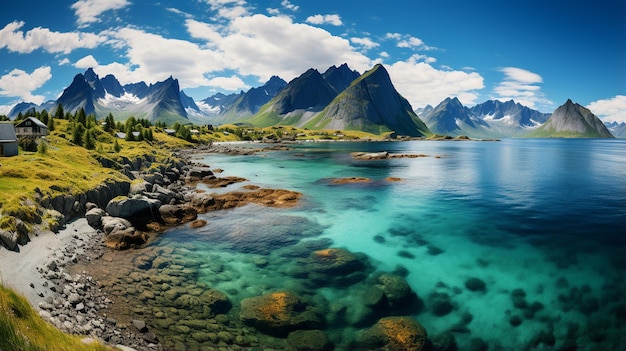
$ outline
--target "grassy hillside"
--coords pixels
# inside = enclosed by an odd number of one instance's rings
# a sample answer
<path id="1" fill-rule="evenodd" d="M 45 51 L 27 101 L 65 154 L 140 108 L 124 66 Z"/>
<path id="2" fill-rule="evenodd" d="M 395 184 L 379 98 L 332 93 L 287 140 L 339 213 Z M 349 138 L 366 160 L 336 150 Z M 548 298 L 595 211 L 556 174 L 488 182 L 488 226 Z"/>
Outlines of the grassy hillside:
<path id="1" fill-rule="evenodd" d="M 117 138 L 120 151 L 114 151 L 115 138 L 107 133 L 101 132 L 97 136 L 96 147 L 92 150 L 76 145 L 70 141 L 70 134 L 67 130 L 69 122 L 65 120 L 57 120 L 55 124 L 55 130 L 47 138 L 45 153 L 41 151 L 28 151 L 20 150 L 19 156 L 0 158 L 0 213 L 10 216 L 18 214 L 23 215 L 29 200 L 33 199 L 37 191 L 42 195 L 54 196 L 61 193 L 79 193 L 84 192 L 106 182 L 128 180 L 126 176 L 114 169 L 102 167 L 97 159 L 104 158 L 119 162 L 122 158 L 133 159 L 147 155 L 152 155 L 158 160 L 165 160 L 171 155 L 170 147 L 183 147 L 193 145 L 183 140 L 159 132 L 154 133 L 154 141 L 132 142 Z M 168 145 L 167 149 L 161 145 Z"/>
<path id="2" fill-rule="evenodd" d="M 0 350 L 7 351 L 74 351 L 104 351 L 113 349 L 100 343 L 95 343 L 87 344 L 82 342 L 80 337 L 68 335 L 61 332 L 50 324 L 43 320 L 33 308 L 29 304 L 27 300 L 4 286 L 0 285 Z"/>

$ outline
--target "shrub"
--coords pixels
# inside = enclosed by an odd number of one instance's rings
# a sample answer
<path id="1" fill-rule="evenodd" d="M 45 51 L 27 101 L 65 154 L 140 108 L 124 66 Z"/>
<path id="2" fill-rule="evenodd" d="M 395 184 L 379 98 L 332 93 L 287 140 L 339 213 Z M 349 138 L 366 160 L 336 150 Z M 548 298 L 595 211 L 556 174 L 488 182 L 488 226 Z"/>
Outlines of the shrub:
<path id="1" fill-rule="evenodd" d="M 47 142 L 42 140 L 38 145 L 37 150 L 38 153 L 44 155 L 46 154 L 48 149 L 47 144 Z"/>

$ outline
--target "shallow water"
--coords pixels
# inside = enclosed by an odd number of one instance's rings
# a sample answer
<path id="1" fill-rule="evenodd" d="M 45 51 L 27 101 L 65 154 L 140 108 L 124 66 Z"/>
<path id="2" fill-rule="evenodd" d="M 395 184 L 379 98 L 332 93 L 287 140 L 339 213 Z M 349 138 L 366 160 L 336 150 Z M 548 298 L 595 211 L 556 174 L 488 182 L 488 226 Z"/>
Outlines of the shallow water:
<path id="1" fill-rule="evenodd" d="M 197 160 L 225 171 L 218 176 L 240 176 L 249 180 L 221 191 L 229 191 L 246 184 L 295 190 L 305 194 L 297 208 L 277 209 L 254 205 L 200 215 L 209 225 L 196 229 L 179 227 L 164 233 L 152 247 L 180 248 L 193 254 L 171 257 L 184 268 L 188 259 L 194 271 L 185 278 L 225 292 L 233 304 L 230 324 L 236 327 L 238 306 L 240 300 L 286 288 L 307 297 L 327 316 L 326 332 L 338 349 L 348 349 L 364 327 L 358 320 L 367 320 L 359 305 L 364 286 L 359 282 L 346 281 L 340 288 L 307 281 L 293 271 L 303 268 L 297 258 L 321 247 L 337 247 L 365 254 L 372 266 L 369 273 L 394 272 L 406 278 L 422 305 L 392 312 L 414 316 L 426 329 L 431 338 L 450 330 L 463 350 L 480 337 L 491 349 L 557 349 L 574 344 L 581 350 L 626 348 L 626 176 L 626 140 L 504 140 L 497 142 L 435 141 L 355 143 L 306 143 L 293 145 L 293 149 L 242 156 L 207 154 Z M 426 154 L 426 157 L 363 161 L 351 158 L 352 151 Z M 276 348 L 284 346 L 281 340 L 260 337 L 250 344 Z M 367 177 L 371 182 L 350 184 L 332 184 L 332 178 Z M 472 277 L 485 282 L 485 289 L 473 292 L 464 285 Z M 436 313 L 437 296 L 446 296 L 450 311 Z M 525 297 L 516 296 L 522 288 Z"/>

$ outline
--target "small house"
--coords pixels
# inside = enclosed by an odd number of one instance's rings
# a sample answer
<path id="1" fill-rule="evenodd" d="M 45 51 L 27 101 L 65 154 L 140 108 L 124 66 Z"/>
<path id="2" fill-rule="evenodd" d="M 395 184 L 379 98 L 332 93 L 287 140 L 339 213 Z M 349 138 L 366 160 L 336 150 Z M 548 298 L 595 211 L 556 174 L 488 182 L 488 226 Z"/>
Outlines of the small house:
<path id="1" fill-rule="evenodd" d="M 34 117 L 27 117 L 15 126 L 15 131 L 16 135 L 20 138 L 25 137 L 42 137 L 48 135 L 48 127 L 41 121 Z"/>
<path id="2" fill-rule="evenodd" d="M 0 123 L 0 157 L 14 156 L 18 154 L 18 140 L 16 134 L 14 125 L 10 122 Z"/>

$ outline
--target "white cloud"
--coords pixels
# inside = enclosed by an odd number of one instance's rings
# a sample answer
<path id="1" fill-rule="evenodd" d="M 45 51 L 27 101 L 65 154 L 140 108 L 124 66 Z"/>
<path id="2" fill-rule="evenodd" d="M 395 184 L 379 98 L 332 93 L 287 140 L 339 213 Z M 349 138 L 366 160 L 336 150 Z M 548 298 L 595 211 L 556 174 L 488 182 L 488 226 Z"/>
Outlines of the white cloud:
<path id="1" fill-rule="evenodd" d="M 211 78 L 230 70 L 241 77 L 257 77 L 259 82 L 266 82 L 273 74 L 289 81 L 312 67 L 322 71 L 333 65 L 347 63 L 351 68 L 362 72 L 371 68 L 374 62 L 354 48 L 347 39 L 336 36 L 321 28 L 302 23 L 294 23 L 290 17 L 257 15 L 238 17 L 224 24 L 206 23 L 191 19 L 184 20 L 187 32 L 200 43 L 168 38 L 133 28 L 122 28 L 104 33 L 111 39 L 108 44 L 124 53 L 126 59 L 103 65 L 91 56 L 86 56 L 73 64 L 79 68 L 93 67 L 99 75 L 114 74 L 122 84 L 141 81 L 152 82 L 165 79 L 171 75 L 179 80 L 182 89 L 204 86 L 214 86 L 225 90 L 242 89 L 248 86 L 240 79 L 233 76 L 221 79 Z M 214 5 L 235 4 L 240 2 L 222 1 Z"/>
<path id="2" fill-rule="evenodd" d="M 284 16 L 270 17 L 258 14 L 251 16 L 238 18 L 231 22 L 229 29 L 230 34 L 222 39 L 219 47 L 224 53 L 226 61 L 231 68 L 237 70 L 240 74 L 258 76 L 261 81 L 265 81 L 273 75 L 277 75 L 288 81 L 304 72 L 309 68 L 316 68 L 324 70 L 333 65 L 347 63 L 353 69 L 361 71 L 371 68 L 371 60 L 354 49 L 346 39 L 335 36 L 323 29 L 305 24 L 292 22 L 291 18 Z"/>
<path id="3" fill-rule="evenodd" d="M 426 45 L 422 40 L 416 37 L 409 35 L 397 33 L 387 33 L 385 36 L 386 39 L 396 41 L 396 46 L 400 48 L 406 48 L 416 50 L 416 49 L 425 50 L 433 50 L 434 48 Z"/>
<path id="4" fill-rule="evenodd" d="M 493 90 L 496 95 L 496 99 L 503 100 L 513 100 L 530 108 L 546 107 L 554 104 L 540 91 L 541 87 L 537 84 L 543 83 L 543 79 L 540 75 L 530 71 L 515 67 L 504 67 L 499 70 L 505 75 L 504 80 L 497 85 Z"/>
<path id="5" fill-rule="evenodd" d="M 15 21 L 6 25 L 0 32 L 0 49 L 5 47 L 10 51 L 21 53 L 30 53 L 38 49 L 42 49 L 50 53 L 69 53 L 75 49 L 80 48 L 95 48 L 101 43 L 107 40 L 106 36 L 91 33 L 69 32 L 53 32 L 46 28 L 37 27 L 30 30 L 25 33 L 19 29 L 23 27 L 25 23 L 21 21 Z"/>
<path id="6" fill-rule="evenodd" d="M 71 63 L 69 59 L 66 57 L 62 59 L 61 59 L 58 64 L 61 66 L 63 65 L 67 65 Z"/>
<path id="7" fill-rule="evenodd" d="M 205 0 L 205 2 L 210 5 L 210 10 L 217 12 L 218 17 L 217 20 L 224 19 L 228 21 L 241 16 L 250 14 L 246 1 L 242 0 Z"/>
<path id="8" fill-rule="evenodd" d="M 349 39 L 351 43 L 361 46 L 366 49 L 371 49 L 379 46 L 381 45 L 368 38 L 369 37 L 360 38 L 354 37 Z"/>
<path id="9" fill-rule="evenodd" d="M 230 77 L 216 77 L 209 80 L 208 84 L 209 86 L 218 87 L 225 90 L 231 91 L 246 90 L 250 88 L 246 83 L 242 81 L 240 77 L 233 75 Z"/>
<path id="10" fill-rule="evenodd" d="M 78 0 L 77 2 L 71 5 L 71 9 L 75 10 L 75 13 L 78 18 L 76 22 L 80 25 L 86 25 L 95 22 L 99 22 L 98 16 L 104 12 L 111 10 L 120 9 L 129 5 L 131 3 L 127 0 Z"/>
<path id="11" fill-rule="evenodd" d="M 6 75 L 0 77 L 0 95 L 10 97 L 18 97 L 27 102 L 32 102 L 38 104 L 44 102 L 45 97 L 41 95 L 33 95 L 33 92 L 42 86 L 52 77 L 50 66 L 43 66 L 36 69 L 30 74 L 22 70 L 14 69 Z"/>
<path id="12" fill-rule="evenodd" d="M 478 97 L 477 91 L 484 87 L 484 80 L 482 76 L 474 72 L 468 73 L 463 71 L 453 70 L 444 70 L 436 69 L 428 63 L 421 60 L 421 55 L 415 55 L 405 61 L 399 61 L 387 67 L 392 80 L 399 93 L 409 100 L 413 108 L 422 107 L 429 104 L 434 106 L 448 97 L 454 96 L 458 98 L 463 104 L 468 105 L 474 104 Z"/>
<path id="13" fill-rule="evenodd" d="M 499 70 L 504 73 L 507 79 L 521 83 L 526 84 L 533 84 L 542 83 L 543 80 L 541 76 L 537 74 L 520 68 L 512 67 L 504 67 Z"/>
<path id="14" fill-rule="evenodd" d="M 109 68 L 123 71 L 115 74 L 122 84 L 143 81 L 147 82 L 165 80 L 171 75 L 179 80 L 182 86 L 190 88 L 207 85 L 208 81 L 203 75 L 208 72 L 224 70 L 224 60 L 222 55 L 218 52 L 202 48 L 191 42 L 182 40 L 165 38 L 159 35 L 132 28 L 123 28 L 110 34 L 125 45 L 126 53 L 129 63 L 124 65 L 117 63 Z"/>
<path id="15" fill-rule="evenodd" d="M 173 13 L 181 16 L 187 18 L 193 18 L 193 15 L 190 14 L 175 8 L 166 8 L 166 10 Z"/>
<path id="16" fill-rule="evenodd" d="M 205 40 L 208 46 L 213 46 L 221 41 L 222 36 L 215 27 L 209 24 L 191 19 L 187 19 L 185 23 L 188 33 L 194 38 Z"/>
<path id="17" fill-rule="evenodd" d="M 421 39 L 414 37 L 409 37 L 408 39 L 402 40 L 397 43 L 397 46 L 401 48 L 415 48 L 424 45 L 424 43 Z"/>
<path id="18" fill-rule="evenodd" d="M 5 105 L 0 105 L 0 115 L 2 115 L 7 116 L 15 105 L 20 102 L 18 101 L 16 102 L 11 104 Z"/>
<path id="19" fill-rule="evenodd" d="M 317 14 L 318 15 L 309 16 L 306 20 L 307 23 L 316 24 L 314 25 L 330 24 L 336 26 L 340 26 L 343 24 L 339 15 L 333 14 L 329 14 L 325 15 Z"/>
<path id="20" fill-rule="evenodd" d="M 297 11 L 299 8 L 299 6 L 293 4 L 288 0 L 283 0 L 281 3 L 281 4 L 283 7 L 292 11 Z"/>
<path id="21" fill-rule="evenodd" d="M 609 99 L 605 99 L 599 100 L 592 102 L 586 107 L 596 115 L 601 118 L 605 121 L 612 122 L 617 122 L 619 123 L 626 122 L 626 95 L 617 95 L 614 97 Z"/>
<path id="22" fill-rule="evenodd" d="M 278 15 L 280 14 L 280 10 L 276 8 L 266 8 L 267 12 L 271 15 Z"/>

